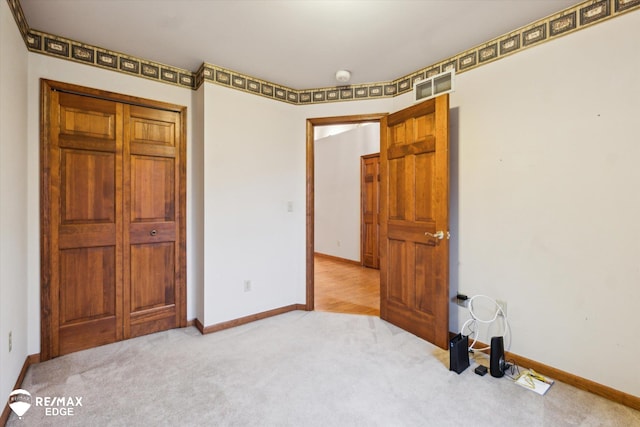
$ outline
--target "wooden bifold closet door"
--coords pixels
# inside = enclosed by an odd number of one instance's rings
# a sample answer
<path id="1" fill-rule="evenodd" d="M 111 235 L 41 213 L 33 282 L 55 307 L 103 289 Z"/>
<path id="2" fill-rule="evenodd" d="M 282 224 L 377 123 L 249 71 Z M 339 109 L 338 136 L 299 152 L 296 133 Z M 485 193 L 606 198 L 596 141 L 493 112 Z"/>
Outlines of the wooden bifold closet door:
<path id="1" fill-rule="evenodd" d="M 185 179 L 184 108 L 66 84 L 43 80 L 41 167 L 42 184 L 41 201 L 42 241 L 41 318 L 42 334 L 41 359 L 46 360 L 52 357 L 133 337 L 185 325 Z"/>

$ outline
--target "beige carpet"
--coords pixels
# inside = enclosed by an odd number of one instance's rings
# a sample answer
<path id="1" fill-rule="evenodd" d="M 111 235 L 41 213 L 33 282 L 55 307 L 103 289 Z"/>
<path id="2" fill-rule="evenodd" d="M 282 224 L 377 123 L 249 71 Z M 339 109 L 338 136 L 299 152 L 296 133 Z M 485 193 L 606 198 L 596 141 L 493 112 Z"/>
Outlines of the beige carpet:
<path id="1" fill-rule="evenodd" d="M 74 406 L 72 416 L 47 416 L 45 406 L 32 406 L 21 421 L 12 413 L 8 426 L 386 426 L 640 426 L 640 412 L 558 382 L 543 397 L 514 384 L 507 378 L 479 377 L 469 368 L 459 376 L 448 370 L 448 353 L 375 317 L 329 313 L 296 311 L 202 337 L 195 328 L 172 330 L 69 355 L 31 366 L 22 387 L 32 394 L 34 405 L 37 397 L 81 397 L 82 406 Z"/>

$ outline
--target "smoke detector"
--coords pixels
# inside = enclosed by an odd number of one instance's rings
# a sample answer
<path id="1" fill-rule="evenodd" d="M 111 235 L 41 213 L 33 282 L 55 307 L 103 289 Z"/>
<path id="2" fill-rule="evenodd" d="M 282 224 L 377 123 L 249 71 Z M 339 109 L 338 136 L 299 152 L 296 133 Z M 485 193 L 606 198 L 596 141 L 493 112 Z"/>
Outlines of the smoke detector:
<path id="1" fill-rule="evenodd" d="M 335 75 L 336 80 L 341 83 L 346 83 L 350 80 L 351 76 L 351 72 L 347 70 L 338 70 Z"/>

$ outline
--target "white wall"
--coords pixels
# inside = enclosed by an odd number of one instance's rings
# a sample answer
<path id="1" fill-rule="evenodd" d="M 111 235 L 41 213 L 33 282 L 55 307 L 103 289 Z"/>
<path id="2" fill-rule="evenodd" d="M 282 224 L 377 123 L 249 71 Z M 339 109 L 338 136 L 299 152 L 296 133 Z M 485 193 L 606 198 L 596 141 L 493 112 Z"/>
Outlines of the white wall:
<path id="1" fill-rule="evenodd" d="M 636 329 L 640 288 L 640 184 L 638 121 L 640 110 L 640 59 L 637 42 L 640 12 L 634 12 L 457 76 L 456 91 L 451 97 L 452 193 L 452 215 L 451 290 L 471 295 L 484 294 L 507 301 L 514 339 L 511 350 L 515 353 L 635 395 L 640 396 L 640 370 L 630 365 L 640 352 Z M 466 312 L 452 305 L 451 328 L 459 327 L 466 318 Z"/>
<path id="2" fill-rule="evenodd" d="M 40 77 L 155 100 L 172 103 L 187 107 L 187 277 L 187 319 L 196 318 L 196 305 L 194 299 L 196 292 L 196 284 L 194 280 L 199 277 L 197 251 L 202 245 L 202 231 L 195 228 L 203 221 L 199 218 L 203 212 L 193 209 L 194 203 L 193 197 L 198 194 L 198 181 L 203 179 L 196 174 L 200 169 L 191 166 L 194 161 L 194 149 L 197 154 L 196 145 L 201 144 L 195 137 L 198 133 L 193 131 L 197 123 L 194 119 L 192 99 L 195 95 L 192 90 L 105 70 L 39 54 L 29 53 L 28 94 L 28 136 L 27 140 L 28 160 L 27 170 L 28 178 L 28 208 L 27 212 L 28 226 L 28 248 L 29 260 L 28 264 L 29 312 L 29 353 L 38 353 L 40 349 L 40 302 L 39 195 L 39 121 Z"/>
<path id="3" fill-rule="evenodd" d="M 369 123 L 338 134 L 317 139 L 314 143 L 314 163 L 315 183 L 314 187 L 315 205 L 315 252 L 360 262 L 360 217 L 361 211 L 360 202 L 361 184 L 360 180 L 361 156 L 379 152 L 380 142 L 379 123 Z"/>
<path id="4" fill-rule="evenodd" d="M 26 116 L 27 104 L 27 52 L 23 41 L 7 2 L 0 0 L 0 402 L 5 402 L 14 386 L 28 352 L 27 281 L 27 220 L 25 216 L 27 209 L 27 146 L 26 142 L 27 128 Z M 12 349 L 9 353 L 9 332 L 12 332 Z"/>
<path id="5" fill-rule="evenodd" d="M 204 266 L 204 319 L 200 319 L 205 326 L 305 301 L 305 122 L 297 107 L 211 84 L 205 82 L 204 103 L 205 107 L 204 184 Z M 251 291 L 244 292 L 244 280 L 251 281 Z M 289 201 L 294 209 L 291 213 L 287 209 Z"/>

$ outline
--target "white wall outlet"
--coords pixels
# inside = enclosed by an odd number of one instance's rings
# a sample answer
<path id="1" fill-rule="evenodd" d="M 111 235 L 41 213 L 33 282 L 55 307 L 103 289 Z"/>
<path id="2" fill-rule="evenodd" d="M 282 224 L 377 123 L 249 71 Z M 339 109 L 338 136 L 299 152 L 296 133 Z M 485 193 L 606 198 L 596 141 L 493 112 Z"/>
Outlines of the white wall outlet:
<path id="1" fill-rule="evenodd" d="M 342 246 L 341 245 L 341 241 L 340 240 L 336 240 L 338 241 L 336 242 L 338 247 Z"/>
<path id="2" fill-rule="evenodd" d="M 499 310 L 498 315 L 501 316 L 503 312 L 505 317 L 506 315 L 507 317 L 507 302 L 503 300 L 496 300 L 497 304 L 501 307 L 502 311 L 501 313 Z"/>
<path id="3" fill-rule="evenodd" d="M 251 281 L 249 280 L 245 280 L 244 283 L 244 292 L 250 292 L 251 290 Z"/>
<path id="4" fill-rule="evenodd" d="M 9 332 L 8 341 L 8 351 L 11 352 L 12 350 L 12 331 Z"/>
<path id="5" fill-rule="evenodd" d="M 292 212 L 294 211 L 293 201 L 288 201 L 287 204 L 287 212 L 291 213 Z"/>

